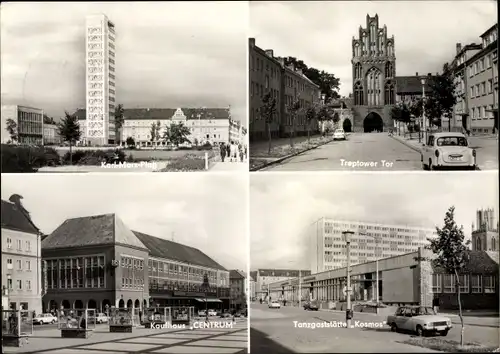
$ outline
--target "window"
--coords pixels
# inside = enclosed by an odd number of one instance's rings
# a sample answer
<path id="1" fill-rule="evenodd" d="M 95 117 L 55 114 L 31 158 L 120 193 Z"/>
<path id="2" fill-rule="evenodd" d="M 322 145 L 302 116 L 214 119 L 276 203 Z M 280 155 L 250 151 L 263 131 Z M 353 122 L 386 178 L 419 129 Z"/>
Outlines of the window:
<path id="1" fill-rule="evenodd" d="M 31 252 L 31 243 L 30 241 L 26 241 L 25 243 L 26 251 Z"/>
<path id="2" fill-rule="evenodd" d="M 487 57 L 486 55 L 486 68 L 490 68 L 491 66 L 491 58 L 489 54 Z"/>
<path id="3" fill-rule="evenodd" d="M 484 281 L 484 293 L 495 293 L 495 282 L 496 278 L 493 276 L 485 276 L 483 277 Z"/>
<path id="4" fill-rule="evenodd" d="M 8 278 L 10 279 L 7 279 L 7 286 L 9 290 L 12 290 L 13 284 L 12 279 Z"/>
<path id="5" fill-rule="evenodd" d="M 472 275 L 471 278 L 471 283 L 472 293 L 482 293 L 482 279 L 481 275 Z"/>
<path id="6" fill-rule="evenodd" d="M 459 275 L 459 281 L 460 293 L 469 293 L 469 275 Z"/>
<path id="7" fill-rule="evenodd" d="M 16 266 L 17 270 L 22 270 L 22 261 L 20 260 L 16 260 Z"/>
<path id="8" fill-rule="evenodd" d="M 490 94 L 492 91 L 492 79 L 490 79 L 489 81 L 488 79 L 487 86 L 487 94 Z"/>
<path id="9" fill-rule="evenodd" d="M 455 280 L 451 274 L 445 274 L 444 277 L 444 292 L 447 293 L 455 293 Z"/>
<path id="10" fill-rule="evenodd" d="M 22 242 L 21 240 L 17 240 L 17 250 L 22 250 Z"/>
<path id="11" fill-rule="evenodd" d="M 442 275 L 440 274 L 433 274 L 432 277 L 432 292 L 435 293 L 441 293 L 442 291 Z"/>
<path id="12" fill-rule="evenodd" d="M 487 93 L 486 88 L 486 84 L 484 81 L 481 85 L 481 93 L 482 95 L 486 95 Z"/>
<path id="13" fill-rule="evenodd" d="M 17 290 L 22 290 L 22 280 L 18 280 L 16 281 L 17 285 Z"/>
<path id="14" fill-rule="evenodd" d="M 31 290 L 31 280 L 26 280 L 26 288 L 27 290 Z"/>
<path id="15" fill-rule="evenodd" d="M 12 249 L 12 240 L 11 238 L 7 238 L 7 247 L 8 249 Z"/>
<path id="16" fill-rule="evenodd" d="M 28 260 L 24 263 L 26 264 L 26 269 L 27 271 L 31 271 L 31 262 L 32 261 Z"/>
<path id="17" fill-rule="evenodd" d="M 474 87 L 472 87 L 471 86 L 470 91 L 471 98 L 472 98 L 476 97 L 474 95 Z"/>

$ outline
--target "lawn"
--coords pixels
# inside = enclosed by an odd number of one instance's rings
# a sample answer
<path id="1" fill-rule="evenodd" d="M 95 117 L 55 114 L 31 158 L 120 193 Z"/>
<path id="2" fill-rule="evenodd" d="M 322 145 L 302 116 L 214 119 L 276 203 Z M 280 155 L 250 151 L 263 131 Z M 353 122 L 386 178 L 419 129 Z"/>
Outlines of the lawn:
<path id="1" fill-rule="evenodd" d="M 203 157 L 207 151 L 201 150 L 200 151 L 195 149 L 191 150 L 178 150 L 174 151 L 162 150 L 131 150 L 127 149 L 123 150 L 127 156 L 135 160 L 166 160 L 179 159 L 188 156 L 186 155 Z"/>
<path id="2" fill-rule="evenodd" d="M 479 343 L 467 343 L 461 346 L 459 342 L 451 340 L 447 340 L 441 337 L 412 337 L 403 342 L 403 343 L 434 350 L 452 353 L 454 352 L 465 353 L 473 352 L 476 353 L 485 353 L 498 351 L 498 347 L 488 346 L 483 345 Z"/>

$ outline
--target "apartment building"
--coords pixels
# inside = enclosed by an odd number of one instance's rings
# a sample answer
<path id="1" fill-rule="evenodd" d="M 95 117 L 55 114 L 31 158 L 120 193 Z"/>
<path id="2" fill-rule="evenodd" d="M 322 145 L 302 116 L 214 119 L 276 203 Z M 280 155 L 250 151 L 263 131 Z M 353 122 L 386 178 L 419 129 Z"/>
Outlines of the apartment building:
<path id="1" fill-rule="evenodd" d="M 363 263 L 382 258 L 389 257 L 411 252 L 428 243 L 427 239 L 436 235 L 436 230 L 432 228 L 427 228 L 404 225 L 394 225 L 353 221 L 343 221 L 323 217 L 310 225 L 306 229 L 306 235 L 309 240 L 309 257 L 311 268 L 311 272 L 315 273 L 345 267 L 347 263 L 346 254 L 346 244 L 341 232 L 348 231 L 354 232 L 351 242 L 351 264 Z"/>
<path id="2" fill-rule="evenodd" d="M 230 279 L 230 308 L 237 310 L 243 309 L 243 308 L 247 307 L 247 285 L 246 276 L 244 272 L 240 270 L 231 270 L 229 275 Z"/>
<path id="3" fill-rule="evenodd" d="M 22 197 L 13 194 L 8 201 L 2 200 L 1 217 L 2 249 L 2 308 L 32 310 L 41 313 L 42 309 L 42 294 L 43 290 L 41 266 L 41 233 L 31 219 L 29 212 L 25 209 L 20 201 Z"/>
<path id="4" fill-rule="evenodd" d="M 2 143 L 6 143 L 10 142 L 25 145 L 43 145 L 44 132 L 43 111 L 42 109 L 18 105 L 1 105 L 1 137 Z M 8 130 L 8 124 L 10 120 L 15 124 L 13 137 Z"/>
<path id="5" fill-rule="evenodd" d="M 269 92 L 276 102 L 276 112 L 269 126 L 271 137 L 286 137 L 293 132 L 298 136 L 307 134 L 308 128 L 314 133 L 319 131 L 318 121 L 307 122 L 305 115 L 305 108 L 321 102 L 321 93 L 319 87 L 315 84 L 299 69 L 290 66 L 286 66 L 284 58 L 275 57 L 272 49 L 264 50 L 256 45 L 255 38 L 249 38 L 249 45 L 249 118 L 249 135 L 251 141 L 264 140 L 268 138 L 268 129 L 266 121 L 259 111 L 263 104 L 262 97 Z M 295 100 L 299 100 L 301 108 L 297 113 L 294 124 L 288 108 Z"/>

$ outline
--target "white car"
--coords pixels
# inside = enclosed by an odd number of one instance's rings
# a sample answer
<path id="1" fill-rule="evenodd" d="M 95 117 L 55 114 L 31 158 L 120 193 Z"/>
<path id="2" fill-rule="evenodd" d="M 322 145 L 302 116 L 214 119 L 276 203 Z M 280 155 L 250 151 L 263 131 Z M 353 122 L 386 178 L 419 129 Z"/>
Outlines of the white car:
<path id="1" fill-rule="evenodd" d="M 333 137 L 334 140 L 346 140 L 346 135 L 344 130 L 342 129 L 339 129 L 335 130 Z"/>
<path id="2" fill-rule="evenodd" d="M 201 317 L 206 317 L 207 313 L 205 310 L 202 310 L 198 312 L 198 316 Z"/>
<path id="3" fill-rule="evenodd" d="M 57 322 L 57 318 L 51 314 L 47 313 L 43 314 L 36 315 L 33 319 L 33 324 L 41 324 L 39 325 L 48 324 L 53 324 Z"/>
<path id="4" fill-rule="evenodd" d="M 451 319 L 447 317 L 437 315 L 434 310 L 430 307 L 407 306 L 403 306 L 398 308 L 395 314 L 387 317 L 387 323 L 393 332 L 404 331 L 413 332 L 420 336 L 424 336 L 427 334 L 435 334 L 437 333 L 443 336 L 446 336 L 452 327 Z"/>
<path id="5" fill-rule="evenodd" d="M 217 316 L 217 311 L 213 310 L 208 310 L 208 315 L 211 316 Z"/>
<path id="6" fill-rule="evenodd" d="M 421 158 L 422 166 L 424 170 L 433 170 L 439 168 L 467 168 L 475 170 L 476 168 L 476 151 L 469 147 L 468 139 L 463 133 L 443 132 L 439 133 L 432 133 L 428 136 L 427 143 L 422 145 Z"/>
<path id="7" fill-rule="evenodd" d="M 103 313 L 99 313 L 96 318 L 96 323 L 99 324 L 104 323 L 108 323 L 109 321 L 109 319 L 107 315 Z"/>
<path id="8" fill-rule="evenodd" d="M 268 307 L 272 309 L 274 308 L 276 309 L 280 309 L 281 306 L 279 302 L 275 301 L 273 301 L 269 303 Z"/>

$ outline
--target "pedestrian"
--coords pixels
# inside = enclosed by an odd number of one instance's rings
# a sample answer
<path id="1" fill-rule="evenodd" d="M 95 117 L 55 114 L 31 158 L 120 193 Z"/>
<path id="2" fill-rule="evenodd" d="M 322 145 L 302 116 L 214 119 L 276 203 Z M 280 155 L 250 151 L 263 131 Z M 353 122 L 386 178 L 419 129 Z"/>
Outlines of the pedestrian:
<path id="1" fill-rule="evenodd" d="M 225 160 L 226 154 L 227 151 L 224 143 L 222 143 L 220 147 L 220 153 L 222 162 L 226 161 Z"/>
<path id="2" fill-rule="evenodd" d="M 237 147 L 234 143 L 234 141 L 231 141 L 230 150 L 231 161 L 237 161 Z"/>
<path id="3" fill-rule="evenodd" d="M 284 306 L 286 306 L 286 300 L 284 300 L 283 303 Z"/>
<path id="4" fill-rule="evenodd" d="M 243 162 L 244 159 L 243 148 L 241 144 L 239 146 L 240 162 Z"/>
<path id="5" fill-rule="evenodd" d="M 230 144 L 227 144 L 226 147 L 226 152 L 229 159 L 230 162 L 231 160 L 231 153 Z"/>

